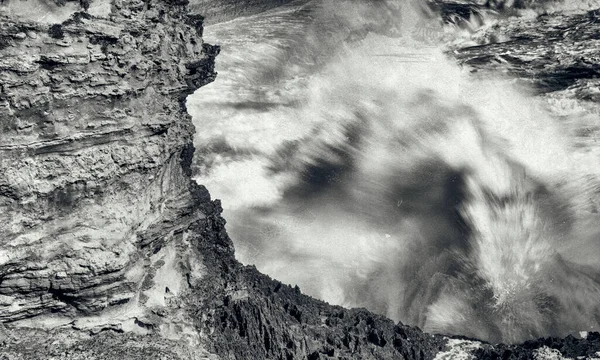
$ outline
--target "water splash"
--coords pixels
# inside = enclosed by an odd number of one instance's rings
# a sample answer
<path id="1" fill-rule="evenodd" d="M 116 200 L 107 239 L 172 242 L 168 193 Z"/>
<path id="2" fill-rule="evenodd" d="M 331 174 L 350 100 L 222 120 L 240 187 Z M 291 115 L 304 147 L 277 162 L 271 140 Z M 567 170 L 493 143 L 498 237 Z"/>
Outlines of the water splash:
<path id="1" fill-rule="evenodd" d="M 600 229 L 595 208 L 600 191 L 599 150 L 596 144 L 581 148 L 576 117 L 555 117 L 545 102 L 503 80 L 477 80 L 445 56 L 441 47 L 414 37 L 413 25 L 430 21 L 413 7 L 369 9 L 344 3 L 321 2 L 291 7 L 207 28 L 223 45 L 223 56 L 218 60 L 219 80 L 201 90 L 188 102 L 198 130 L 197 180 L 222 199 L 238 258 L 285 282 L 299 285 L 306 293 L 343 306 L 362 306 L 429 331 L 467 335 L 491 341 L 514 342 L 545 335 L 562 335 L 599 327 L 598 300 L 600 293 Z M 386 23 L 373 21 L 385 15 Z"/>

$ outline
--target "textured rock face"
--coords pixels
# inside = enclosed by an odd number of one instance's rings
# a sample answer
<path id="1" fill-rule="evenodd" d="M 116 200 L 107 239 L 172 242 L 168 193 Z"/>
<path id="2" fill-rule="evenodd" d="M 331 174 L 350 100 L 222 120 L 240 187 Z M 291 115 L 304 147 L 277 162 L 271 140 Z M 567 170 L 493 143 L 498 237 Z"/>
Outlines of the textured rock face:
<path id="1" fill-rule="evenodd" d="M 197 18 L 186 16 L 185 7 L 167 2 L 114 1 L 105 16 L 92 16 L 81 8 L 61 24 L 47 24 L 14 15 L 9 5 L 1 14 L 0 54 L 1 81 L 0 190 L 0 321 L 11 322 L 52 314 L 50 322 L 62 322 L 57 316 L 63 315 L 67 318 L 94 314 L 120 304 L 134 307 L 163 302 L 162 295 L 149 288 L 156 273 L 170 266 L 174 272 L 184 256 L 180 251 L 177 255 L 153 256 L 167 242 L 171 248 L 183 246 L 186 225 L 205 214 L 189 209 L 193 202 L 186 170 L 192 150 L 190 146 L 193 129 L 183 106 L 185 95 L 214 79 L 213 62 L 217 49 L 201 42 L 202 27 Z M 172 292 L 179 286 L 169 285 Z"/>
<path id="2" fill-rule="evenodd" d="M 541 351 L 560 351 L 570 356 L 589 355 L 600 349 L 600 337 L 591 333 L 587 340 L 546 339 L 521 346 L 497 346 L 427 334 L 362 310 L 348 310 L 327 305 L 236 262 L 218 201 L 211 201 L 207 191 L 190 180 L 193 127 L 185 108 L 185 96 L 214 79 L 213 61 L 219 49 L 201 42 L 202 18 L 186 13 L 186 1 L 168 0 L 75 2 L 31 0 L 3 2 L 0 6 L 0 330 L 0 353 L 3 359 L 218 359 L 296 359 L 344 358 L 349 359 L 417 359 L 454 358 L 457 343 L 477 358 L 528 359 Z"/>

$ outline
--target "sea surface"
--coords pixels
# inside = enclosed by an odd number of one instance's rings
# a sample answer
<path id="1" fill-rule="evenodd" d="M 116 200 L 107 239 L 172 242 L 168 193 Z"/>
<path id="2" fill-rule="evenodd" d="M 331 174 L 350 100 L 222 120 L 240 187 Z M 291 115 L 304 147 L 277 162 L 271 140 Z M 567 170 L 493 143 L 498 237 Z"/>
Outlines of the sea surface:
<path id="1" fill-rule="evenodd" d="M 593 1 L 548 2 L 517 9 L 509 3 L 492 9 L 465 2 L 425 6 L 420 2 L 314 0 L 292 2 L 267 11 L 208 26 L 204 32 L 205 41 L 222 46 L 217 61 L 218 79 L 187 99 L 196 128 L 194 178 L 223 202 L 228 231 L 234 242 L 238 259 L 281 281 L 297 285 L 309 295 L 347 307 L 363 307 L 430 332 L 464 335 L 493 342 L 518 342 L 543 336 L 561 336 L 600 329 L 600 107 L 600 19 Z"/>

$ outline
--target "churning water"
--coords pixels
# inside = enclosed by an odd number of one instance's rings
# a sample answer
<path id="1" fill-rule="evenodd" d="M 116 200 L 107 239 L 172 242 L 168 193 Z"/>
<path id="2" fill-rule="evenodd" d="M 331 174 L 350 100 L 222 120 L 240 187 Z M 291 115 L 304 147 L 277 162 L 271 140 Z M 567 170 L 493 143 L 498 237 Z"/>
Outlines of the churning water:
<path id="1" fill-rule="evenodd" d="M 427 331 L 465 335 L 491 341 L 516 342 L 536 337 L 599 329 L 600 321 L 600 224 L 597 208 L 600 196 L 600 151 L 595 138 L 581 139 L 581 128 L 600 125 L 597 117 L 576 110 L 556 115 L 548 101 L 512 84 L 509 78 L 476 78 L 445 53 L 441 40 L 460 36 L 462 30 L 440 26 L 415 7 L 352 1 L 297 2 L 265 13 L 211 26 L 205 29 L 206 41 L 223 45 L 217 61 L 218 80 L 198 91 L 188 102 L 197 129 L 196 179 L 223 201 L 228 230 L 235 243 L 238 259 L 286 283 L 298 284 L 305 293 L 342 306 L 366 308 Z"/>

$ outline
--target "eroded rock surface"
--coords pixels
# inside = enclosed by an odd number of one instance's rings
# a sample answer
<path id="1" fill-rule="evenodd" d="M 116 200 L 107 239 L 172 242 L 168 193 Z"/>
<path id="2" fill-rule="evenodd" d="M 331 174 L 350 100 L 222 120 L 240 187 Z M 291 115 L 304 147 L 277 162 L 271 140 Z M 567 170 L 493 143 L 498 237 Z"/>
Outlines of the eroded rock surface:
<path id="1" fill-rule="evenodd" d="M 192 186 L 186 173 L 193 150 L 190 145 L 193 128 L 185 111 L 185 96 L 214 79 L 213 62 L 218 49 L 201 42 L 202 25 L 185 13 L 185 7 L 168 2 L 114 1 L 106 17 L 90 15 L 83 7 L 59 24 L 48 24 L 12 14 L 9 7 L 0 13 L 1 123 L 0 150 L 0 230 L 2 245 L 0 252 L 0 321 L 11 323 L 28 322 L 40 324 L 42 317 L 50 325 L 75 321 L 74 327 L 102 326 L 106 320 L 112 327 L 141 315 L 147 304 L 162 303 L 152 289 L 155 273 L 180 271 L 179 267 L 193 251 L 184 239 L 189 224 L 205 217 L 207 213 L 197 207 L 190 192 L 197 192 L 209 206 L 206 190 Z M 127 314 L 108 314 L 112 307 L 128 307 Z M 101 316 L 107 319 L 84 321 L 84 316 Z M 168 248 L 174 255 L 164 255 L 161 248 Z"/>

